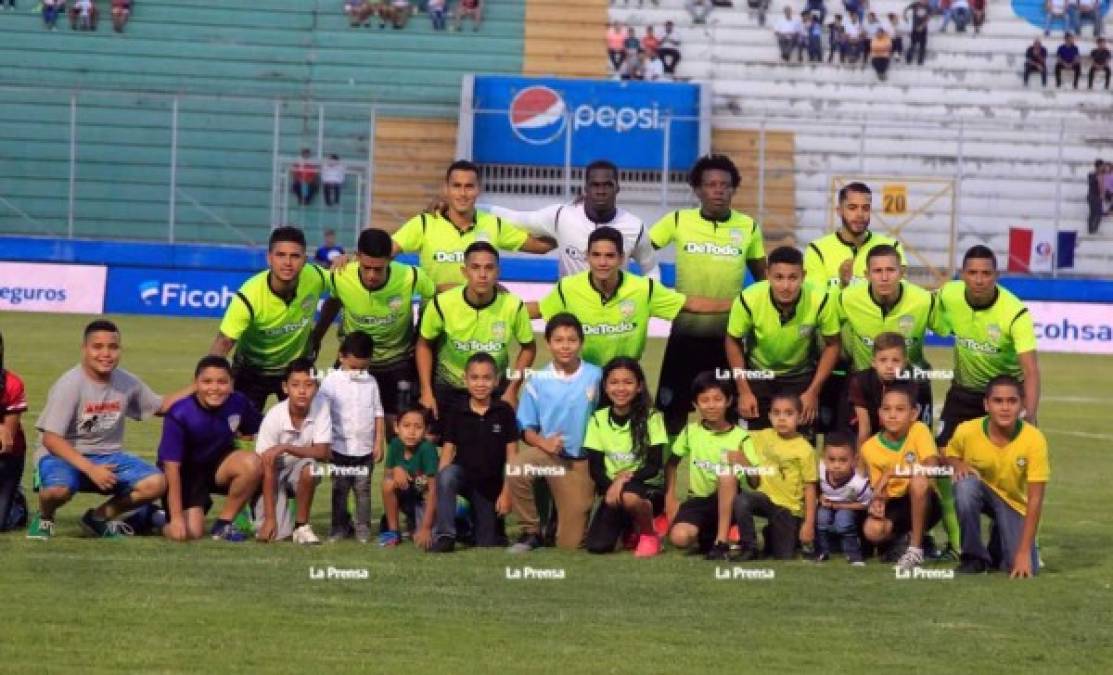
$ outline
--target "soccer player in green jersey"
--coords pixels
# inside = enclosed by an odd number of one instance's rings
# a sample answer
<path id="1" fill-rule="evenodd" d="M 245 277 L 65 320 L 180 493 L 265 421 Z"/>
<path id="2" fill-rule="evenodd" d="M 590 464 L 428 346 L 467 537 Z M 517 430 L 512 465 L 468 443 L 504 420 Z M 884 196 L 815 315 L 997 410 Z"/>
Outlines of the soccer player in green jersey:
<path id="1" fill-rule="evenodd" d="M 210 350 L 212 355 L 225 356 L 234 348 L 233 368 L 235 390 L 244 393 L 261 412 L 270 394 L 274 394 L 280 400 L 287 398 L 282 388 L 285 369 L 290 362 L 309 353 L 309 340 L 319 299 L 326 288 L 325 273 L 314 264 L 307 264 L 305 233 L 296 227 L 284 226 L 273 230 L 269 240 L 267 257 L 268 269 L 258 273 L 243 284 L 229 304 Z"/>
<path id="2" fill-rule="evenodd" d="M 862 182 L 852 182 L 839 190 L 837 212 L 841 222 L 839 229 L 810 243 L 805 251 L 804 265 L 808 280 L 817 284 L 824 283 L 843 288 L 866 281 L 866 256 L 876 245 L 887 244 L 897 249 L 901 264 L 906 264 L 899 242 L 892 238 L 869 230 L 871 218 L 872 190 Z"/>
<path id="3" fill-rule="evenodd" d="M 700 202 L 699 208 L 677 210 L 666 215 L 650 229 L 650 239 L 655 248 L 660 249 L 674 243 L 676 248 L 676 290 L 680 293 L 718 299 L 733 299 L 742 288 L 747 268 L 757 282 L 765 278 L 766 267 L 761 228 L 753 218 L 731 208 L 732 199 L 740 183 L 740 174 L 734 163 L 725 155 L 708 155 L 699 159 L 689 172 L 689 183 Z M 685 425 L 692 406 L 690 383 L 693 373 L 725 370 L 728 364 L 722 337 L 727 326 L 727 314 L 699 315 L 682 310 L 674 320 L 664 354 L 656 402 L 664 414 L 669 435 L 676 436 Z"/>
<path id="4" fill-rule="evenodd" d="M 494 358 L 499 374 L 507 371 L 510 341 L 516 341 L 520 347 L 509 382 L 501 396 L 508 403 L 515 405 L 523 374 L 535 358 L 536 348 L 529 316 L 521 299 L 498 287 L 499 257 L 497 250 L 488 242 L 475 242 L 468 246 L 464 256 L 465 286 L 438 293 L 423 311 L 416 352 L 421 404 L 439 419 L 450 409 L 468 403 L 465 370 L 469 357 L 480 352 L 486 352 Z"/>
<path id="5" fill-rule="evenodd" d="M 1010 375 L 1022 381 L 1026 422 L 1035 425 L 1040 393 L 1040 376 L 1033 323 L 1030 313 L 1017 297 L 997 283 L 996 256 L 987 246 L 976 245 L 964 254 L 960 279 L 945 284 L 937 294 L 944 331 L 955 335 L 954 358 L 955 376 L 946 398 L 941 416 L 943 426 L 937 442 L 942 449 L 960 423 L 984 416 L 985 389 L 990 380 L 1000 375 Z"/>
<path id="6" fill-rule="evenodd" d="M 474 242 L 488 242 L 498 249 L 539 254 L 547 253 L 556 247 L 555 239 L 535 237 L 519 227 L 475 207 L 480 190 L 479 169 L 473 162 L 459 159 L 451 164 L 446 173 L 443 199 L 445 208 L 435 213 L 422 213 L 412 218 L 393 234 L 393 254 L 419 252 L 420 267 L 434 280 L 439 292 L 466 283 L 463 269 L 465 249 Z"/>
<path id="7" fill-rule="evenodd" d="M 785 246 L 775 249 L 769 256 L 769 279 L 751 285 L 734 299 L 726 332 L 725 349 L 738 395 L 738 413 L 747 420 L 749 430 L 769 428 L 769 409 L 774 393 L 789 393 L 800 397 L 802 405 L 800 425 L 810 437 L 810 427 L 819 413 L 819 394 L 840 355 L 840 327 L 834 291 L 804 281 L 802 254 L 797 249 Z M 820 354 L 816 347 L 817 336 L 825 346 Z"/>
<path id="8" fill-rule="evenodd" d="M 655 317 L 671 321 L 682 309 L 695 313 L 721 313 L 729 311 L 731 301 L 699 297 L 687 297 L 652 280 L 623 271 L 624 248 L 622 234 L 613 228 L 605 226 L 592 231 L 588 243 L 589 270 L 561 279 L 553 290 L 538 303 L 527 303 L 530 317 L 547 319 L 561 312 L 570 312 L 582 323 L 585 337 L 582 357 L 586 362 L 602 367 L 618 356 L 640 359 L 644 351 L 650 318 Z"/>
<path id="9" fill-rule="evenodd" d="M 434 297 L 435 289 L 432 279 L 421 269 L 391 260 L 392 242 L 386 231 L 368 228 L 361 233 L 358 241 L 356 259 L 339 269 L 332 270 L 325 276 L 330 296 L 325 302 L 311 338 L 314 353 L 319 352 L 320 343 L 339 311 L 343 308 L 343 322 L 339 332 L 340 337 L 355 332 L 364 332 L 372 338 L 373 349 L 368 372 L 376 378 L 388 428 L 393 428 L 393 417 L 416 401 L 401 400 L 417 394 L 417 376 L 415 360 L 415 344 L 416 336 L 413 314 L 413 301 L 419 297 L 423 304 Z"/>

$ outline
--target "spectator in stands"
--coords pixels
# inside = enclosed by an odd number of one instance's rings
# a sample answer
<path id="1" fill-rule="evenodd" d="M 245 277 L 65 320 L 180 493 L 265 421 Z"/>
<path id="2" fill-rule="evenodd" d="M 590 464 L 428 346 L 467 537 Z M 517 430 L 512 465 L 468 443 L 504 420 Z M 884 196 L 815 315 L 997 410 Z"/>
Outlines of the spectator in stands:
<path id="1" fill-rule="evenodd" d="M 899 60 L 903 58 L 904 52 L 904 40 L 903 36 L 905 31 L 904 24 L 900 17 L 895 13 L 890 12 L 887 17 L 888 21 L 888 31 L 892 39 L 893 57 Z"/>
<path id="2" fill-rule="evenodd" d="M 447 24 L 447 0 L 429 0 L 426 9 L 429 15 L 432 25 L 433 31 L 445 31 Z"/>
<path id="3" fill-rule="evenodd" d="M 1098 231 L 1103 213 L 1103 180 L 1105 168 L 1105 163 L 1099 159 L 1095 161 L 1094 171 L 1087 175 L 1087 199 L 1089 212 L 1088 217 L 1088 234 L 1094 234 Z"/>
<path id="4" fill-rule="evenodd" d="M 311 203 L 319 188 L 319 176 L 320 166 L 311 158 L 311 151 L 307 148 L 302 148 L 299 159 L 295 161 L 291 169 L 292 180 L 291 185 L 291 190 L 296 196 L 299 205 L 307 205 Z"/>
<path id="5" fill-rule="evenodd" d="M 643 52 L 641 59 L 642 79 L 649 81 L 658 81 L 665 78 L 665 71 L 664 66 L 659 54 L 655 53 Z"/>
<path id="6" fill-rule="evenodd" d="M 1047 66 L 1046 61 L 1048 54 L 1046 48 L 1042 46 L 1039 38 L 1036 38 L 1031 46 L 1025 51 L 1024 85 L 1027 86 L 1030 75 L 1034 73 L 1040 73 L 1042 85 L 1046 88 L 1047 82 Z"/>
<path id="7" fill-rule="evenodd" d="M 49 30 L 55 30 L 58 17 L 65 9 L 65 0 L 42 0 L 41 11 L 44 23 Z"/>
<path id="8" fill-rule="evenodd" d="M 923 65 L 925 57 L 928 33 L 928 26 L 931 16 L 930 9 L 926 0 L 917 0 L 904 9 L 903 13 L 905 20 L 911 14 L 910 46 L 905 59 L 906 63 L 912 63 L 915 58 L 916 65 Z"/>
<path id="9" fill-rule="evenodd" d="M 660 45 L 660 41 L 654 32 L 653 26 L 646 26 L 644 36 L 642 37 L 640 47 L 642 52 L 651 57 L 655 55 Z"/>
<path id="10" fill-rule="evenodd" d="M 756 14 L 757 22 L 759 26 L 764 26 L 766 21 L 766 15 L 768 12 L 772 0 L 747 0 L 747 5 L 751 11 L 751 14 Z M 712 0 L 712 4 L 716 6 L 724 6 L 731 7 L 732 3 L 724 5 L 718 1 Z"/>
<path id="11" fill-rule="evenodd" d="M 872 41 L 885 26 L 877 16 L 875 12 L 869 11 L 862 28 L 862 53 L 870 56 L 862 58 L 862 66 L 864 70 L 872 61 Z M 891 59 L 891 37 L 890 40 L 890 53 L 889 55 Z"/>
<path id="12" fill-rule="evenodd" d="M 831 63 L 836 53 L 839 55 L 840 63 L 844 63 L 846 56 L 847 39 L 846 37 L 843 18 L 841 14 L 835 14 L 833 20 L 828 25 L 828 36 L 829 50 L 827 62 Z"/>
<path id="13" fill-rule="evenodd" d="M 868 56 L 862 52 L 865 42 L 865 37 L 857 16 L 853 14 L 849 14 L 844 22 L 845 44 L 845 49 L 846 61 L 852 64 L 856 64 L 860 55 L 861 55 L 864 61 Z"/>
<path id="14" fill-rule="evenodd" d="M 793 15 L 791 7 L 787 5 L 783 7 L 783 17 L 774 24 L 774 32 L 780 51 L 782 60 L 786 62 L 790 61 L 793 49 L 800 49 L 803 32 L 801 21 Z M 801 51 L 800 61 L 803 60 Z"/>
<path id="15" fill-rule="evenodd" d="M 365 11 L 371 4 L 367 0 L 345 0 L 344 5 L 344 13 L 348 18 L 350 27 L 357 27 L 364 23 L 366 18 Z"/>
<path id="16" fill-rule="evenodd" d="M 986 0 L 969 0 L 971 19 L 975 34 L 980 34 L 981 28 L 984 24 L 986 16 Z"/>
<path id="17" fill-rule="evenodd" d="M 1070 32 L 1070 28 L 1067 19 L 1067 0 L 1046 0 L 1045 5 L 1045 37 L 1050 36 L 1053 21 L 1059 21 L 1063 26 L 1065 32 Z"/>
<path id="18" fill-rule="evenodd" d="M 70 26 L 72 30 L 83 30 L 96 31 L 98 12 L 93 0 L 75 0 L 69 11 Z"/>
<path id="19" fill-rule="evenodd" d="M 848 16 L 856 16 L 860 25 L 864 21 L 866 8 L 869 0 L 843 0 L 844 7 Z"/>
<path id="20" fill-rule="evenodd" d="M 705 24 L 708 16 L 712 9 L 712 7 L 708 0 L 687 0 L 685 4 L 686 8 L 690 15 L 694 24 Z"/>
<path id="21" fill-rule="evenodd" d="M 664 71 L 670 78 L 674 76 L 676 68 L 681 59 L 680 47 L 681 41 L 675 30 L 673 21 L 666 21 L 664 28 L 664 33 L 660 39 L 660 44 L 657 51 L 663 65 Z"/>
<path id="22" fill-rule="evenodd" d="M 329 206 L 338 205 L 340 201 L 341 188 L 345 180 L 346 168 L 337 154 L 329 154 L 321 170 L 321 178 L 323 186 L 323 193 L 325 204 Z M 430 9 L 436 0 L 430 0 Z"/>
<path id="23" fill-rule="evenodd" d="M 966 27 L 970 20 L 970 9 L 968 0 L 945 0 L 947 4 L 944 9 L 943 19 L 940 32 L 946 32 L 947 25 L 954 20 L 956 32 L 965 32 Z"/>
<path id="24" fill-rule="evenodd" d="M 626 80 L 643 80 L 645 76 L 645 61 L 646 55 L 641 52 L 633 52 L 632 55 L 628 53 L 624 61 L 624 65 L 621 79 Z"/>
<path id="25" fill-rule="evenodd" d="M 1113 214 L 1113 163 L 1105 162 L 1103 167 L 1104 171 L 1103 183 L 1104 197 L 1107 207 L 1105 215 Z"/>
<path id="26" fill-rule="evenodd" d="M 379 8 L 381 22 L 385 21 L 389 21 L 393 29 L 399 30 L 405 26 L 413 11 L 410 0 L 390 0 L 389 6 L 384 4 Z"/>
<path id="27" fill-rule="evenodd" d="M 131 0 L 112 0 L 111 5 L 111 12 L 113 24 L 113 28 L 115 32 L 122 33 L 130 17 L 131 9 Z"/>
<path id="28" fill-rule="evenodd" d="M 1105 87 L 1108 91 L 1110 87 L 1110 77 L 1111 73 L 1110 62 L 1111 53 L 1107 46 L 1104 38 L 1100 37 L 1097 40 L 1097 46 L 1090 52 L 1091 65 L 1088 76 L 1088 85 L 1089 89 L 1093 88 L 1095 73 L 1100 72 L 1104 72 L 1105 78 Z"/>
<path id="29" fill-rule="evenodd" d="M 822 44 L 823 26 L 819 18 L 815 13 L 805 12 L 805 24 L 804 28 L 809 62 L 822 62 Z"/>
<path id="30" fill-rule="evenodd" d="M 624 59 L 625 51 L 624 42 L 625 44 L 626 32 L 621 23 L 616 21 L 610 24 L 607 29 L 606 38 L 608 57 L 616 74 L 620 71 Z"/>
<path id="31" fill-rule="evenodd" d="M 1074 18 L 1074 32 L 1081 37 L 1081 29 L 1083 21 L 1090 21 L 1093 26 L 1093 34 L 1095 38 L 1102 35 L 1102 27 L 1103 19 L 1101 11 L 1101 0 L 1073 0 L 1071 6 L 1076 10 Z"/>
<path id="32" fill-rule="evenodd" d="M 880 28 L 870 42 L 870 61 L 880 81 L 885 81 L 887 78 L 887 72 L 891 61 L 893 45 L 892 40 L 884 28 Z"/>
<path id="33" fill-rule="evenodd" d="M 471 19 L 473 23 L 473 32 L 479 31 L 482 22 L 483 0 L 460 0 L 457 8 L 456 17 L 456 31 L 461 30 L 465 19 Z"/>
<path id="34" fill-rule="evenodd" d="M 623 75 L 629 75 L 636 66 L 639 60 L 641 45 L 640 41 L 637 37 L 636 32 L 634 27 L 628 27 L 626 37 L 624 41 L 624 54 L 623 61 L 626 66 Z M 623 79 L 630 79 L 628 76 Z"/>
<path id="35" fill-rule="evenodd" d="M 1073 87 L 1077 90 L 1081 73 L 1081 57 L 1079 49 L 1075 44 L 1073 35 L 1068 31 L 1064 37 L 1064 43 L 1058 47 L 1056 54 L 1055 78 L 1057 88 L 1061 86 L 1062 82 L 1061 77 L 1062 70 L 1066 69 L 1074 71 Z"/>
<path id="36" fill-rule="evenodd" d="M 326 229 L 323 233 L 323 244 L 317 248 L 314 257 L 314 261 L 326 268 L 330 267 L 334 259 L 344 254 L 345 252 L 343 247 L 338 245 L 336 241 L 336 232 L 332 229 Z"/>
<path id="37" fill-rule="evenodd" d="M 827 13 L 824 0 L 806 0 L 805 11 L 813 15 L 817 19 L 820 26 L 823 26 Z"/>

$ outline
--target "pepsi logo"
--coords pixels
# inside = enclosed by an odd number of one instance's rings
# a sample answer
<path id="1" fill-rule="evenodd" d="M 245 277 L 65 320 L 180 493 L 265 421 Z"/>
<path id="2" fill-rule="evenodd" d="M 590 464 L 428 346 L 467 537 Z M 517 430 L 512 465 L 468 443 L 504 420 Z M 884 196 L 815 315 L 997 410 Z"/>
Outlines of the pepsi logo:
<path id="1" fill-rule="evenodd" d="M 544 86 L 530 86 L 519 91 L 511 101 L 508 113 L 511 130 L 521 141 L 534 145 L 545 145 L 555 140 L 563 134 L 566 124 L 566 105 L 561 95 L 552 89 Z"/>

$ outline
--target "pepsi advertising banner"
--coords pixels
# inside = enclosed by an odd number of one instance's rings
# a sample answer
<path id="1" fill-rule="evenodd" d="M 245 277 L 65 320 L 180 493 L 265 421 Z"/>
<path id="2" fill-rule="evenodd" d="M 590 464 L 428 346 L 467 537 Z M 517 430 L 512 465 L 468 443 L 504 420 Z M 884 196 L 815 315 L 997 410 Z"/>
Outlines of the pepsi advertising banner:
<path id="1" fill-rule="evenodd" d="M 164 268 L 145 268 L 113 267 L 108 271 L 105 313 L 119 313 L 220 318 L 238 289 L 251 274 L 247 272 L 208 271 Z"/>
<path id="2" fill-rule="evenodd" d="M 568 139 L 571 133 L 571 166 L 583 166 L 599 158 L 610 159 L 622 169 L 662 169 L 666 131 L 669 142 L 668 162 L 670 170 L 687 170 L 700 154 L 701 125 L 700 114 L 701 86 L 684 83 L 633 82 L 476 75 L 471 95 L 472 121 L 472 160 L 482 164 L 509 164 L 543 166 L 564 166 Z M 467 104 L 467 91 L 461 105 Z"/>

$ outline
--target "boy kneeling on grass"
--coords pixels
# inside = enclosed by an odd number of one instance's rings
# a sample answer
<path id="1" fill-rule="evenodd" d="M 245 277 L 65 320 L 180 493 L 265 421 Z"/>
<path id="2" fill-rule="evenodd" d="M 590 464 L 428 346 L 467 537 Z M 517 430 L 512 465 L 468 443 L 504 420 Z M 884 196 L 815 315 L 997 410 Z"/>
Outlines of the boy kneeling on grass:
<path id="1" fill-rule="evenodd" d="M 1026 578 L 1038 573 L 1039 561 L 1036 540 L 1046 486 L 1050 472 L 1046 438 L 1037 428 L 1019 419 L 1023 406 L 1023 387 L 1017 379 L 1006 374 L 992 379 L 987 386 L 985 397 L 986 416 L 960 424 L 946 449 L 947 464 L 954 469 L 955 496 L 962 533 L 961 563 L 957 571 L 963 573 L 982 573 L 994 568 L 1008 571 L 1011 578 Z M 986 514 L 992 522 L 989 549 L 983 543 L 981 533 L 981 514 Z"/>
<path id="2" fill-rule="evenodd" d="M 884 393 L 879 415 L 882 430 L 866 441 L 860 449 L 860 471 L 868 474 L 874 495 L 869 505 L 867 519 L 863 529 L 866 539 L 878 546 L 884 546 L 881 553 L 882 561 L 896 562 L 897 570 L 908 571 L 921 565 L 924 559 L 923 536 L 940 521 L 942 511 L 940 499 L 929 476 L 930 468 L 939 466 L 939 459 L 934 440 L 928 427 L 917 419 L 919 413 L 914 386 L 907 383 L 895 383 Z M 908 539 L 907 548 L 901 553 L 906 535 Z"/>
<path id="3" fill-rule="evenodd" d="M 328 461 L 332 436 L 332 425 L 328 403 L 316 396 L 318 388 L 314 365 L 308 358 L 298 358 L 288 365 L 281 387 L 288 398 L 272 407 L 263 419 L 256 443 L 256 452 L 261 456 L 264 471 L 262 493 L 255 505 L 255 526 L 257 538 L 262 541 L 281 540 L 290 537 L 297 544 L 320 544 L 309 523 L 311 507 L 316 487 L 320 480 L 315 461 Z M 297 513 L 291 518 L 287 499 L 294 495 Z"/>
<path id="4" fill-rule="evenodd" d="M 436 479 L 439 460 L 436 447 L 425 438 L 427 419 L 425 409 L 416 405 L 401 412 L 395 422 L 395 436 L 388 446 L 382 487 L 385 526 L 379 535 L 379 545 L 387 547 L 397 546 L 401 541 L 400 513 L 405 513 L 415 546 L 427 550 L 432 542 L 432 530 L 436 509 Z"/>
<path id="5" fill-rule="evenodd" d="M 438 468 L 436 492 L 437 500 L 434 540 L 429 550 L 435 553 L 453 552 L 456 542 L 456 502 L 458 494 L 464 496 L 470 504 L 474 521 L 475 545 L 481 547 L 501 546 L 506 544 L 502 518 L 511 510 L 511 496 L 505 467 L 516 459 L 518 428 L 513 408 L 506 402 L 493 396 L 499 384 L 498 366 L 493 356 L 485 352 L 478 352 L 469 358 L 465 367 L 465 379 L 469 399 L 466 405 L 440 411 L 445 421 L 442 437 L 443 445 Z"/>
<path id="6" fill-rule="evenodd" d="M 686 549 L 697 543 L 697 549 L 709 560 L 728 560 L 730 556 L 728 537 L 732 519 L 733 502 L 738 492 L 738 477 L 732 469 L 730 455 L 740 450 L 754 456 L 753 442 L 747 432 L 735 424 L 736 409 L 732 387 L 707 370 L 697 376 L 692 386 L 692 398 L 701 420 L 687 424 L 674 441 L 671 455 L 666 466 L 666 504 L 676 504 L 677 467 L 684 456 L 689 456 L 688 487 L 689 498 L 677 509 L 668 538 L 675 547 Z"/>
<path id="7" fill-rule="evenodd" d="M 808 547 L 814 542 L 817 501 L 817 462 L 813 446 L 797 431 L 802 408 L 799 397 L 793 394 L 775 394 L 772 399 L 769 415 L 772 427 L 755 432 L 752 436 L 754 452 L 750 457 L 745 452 L 735 453 L 735 458 L 742 466 L 757 469 L 745 475 L 749 490 L 741 490 L 734 500 L 733 509 L 735 521 L 738 526 L 740 550 L 734 558 L 740 562 L 757 558 L 757 537 L 754 522 L 754 515 L 766 518 L 768 524 L 764 529 L 764 555 L 782 560 L 794 558 L 798 544 Z"/>

